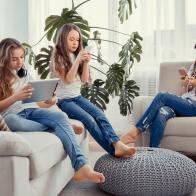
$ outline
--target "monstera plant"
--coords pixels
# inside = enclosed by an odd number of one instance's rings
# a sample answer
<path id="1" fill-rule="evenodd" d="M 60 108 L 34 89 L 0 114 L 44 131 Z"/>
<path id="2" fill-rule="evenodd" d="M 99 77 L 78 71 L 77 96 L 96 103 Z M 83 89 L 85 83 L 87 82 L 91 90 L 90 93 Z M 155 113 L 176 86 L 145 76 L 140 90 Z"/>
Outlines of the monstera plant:
<path id="1" fill-rule="evenodd" d="M 133 64 L 140 61 L 140 56 L 142 52 L 142 48 L 140 42 L 142 41 L 142 37 L 136 32 L 132 32 L 128 37 L 127 43 L 122 44 L 117 42 L 117 44 L 121 45 L 121 51 L 119 51 L 119 60 L 110 65 L 97 54 L 92 54 L 94 59 L 95 59 L 102 64 L 107 64 L 108 68 L 107 72 L 105 73 L 99 70 L 103 74 L 107 77 L 105 81 L 101 79 L 97 78 L 90 84 L 84 84 L 81 89 L 81 93 L 92 102 L 102 109 L 106 109 L 106 104 L 109 103 L 110 96 L 119 96 L 119 102 L 120 112 L 122 115 L 126 115 L 131 112 L 132 106 L 132 101 L 135 96 L 138 96 L 139 89 L 134 80 L 129 80 L 129 77 Z M 66 23 L 73 23 L 80 27 L 82 34 L 83 44 L 87 46 L 88 40 L 97 40 L 97 37 L 90 38 L 90 31 L 96 27 L 91 27 L 88 25 L 88 21 L 78 14 L 77 11 L 78 7 L 82 6 L 91 0 L 87 0 L 76 6 L 75 5 L 73 0 L 72 1 L 72 8 L 63 8 L 61 15 L 52 15 L 46 18 L 45 23 L 45 36 L 49 41 L 53 40 L 53 42 L 55 41 L 58 29 Z M 34 67 L 38 72 L 38 73 L 43 80 L 48 76 L 49 72 L 49 67 L 51 54 L 54 46 L 49 46 L 46 48 L 41 48 L 40 54 L 35 55 L 31 45 L 23 43 L 26 48 L 29 58 L 29 63 L 34 65 Z M 119 4 L 118 15 L 122 24 L 126 20 L 133 10 L 133 5 L 136 9 L 136 5 L 134 0 L 119 0 Z M 110 29 L 106 29 L 115 33 L 120 33 L 120 32 Z M 105 28 L 99 27 L 95 28 L 105 29 Z M 103 40 L 106 41 L 111 42 L 113 41 L 107 40 Z M 98 39 L 100 42 L 101 38 Z"/>

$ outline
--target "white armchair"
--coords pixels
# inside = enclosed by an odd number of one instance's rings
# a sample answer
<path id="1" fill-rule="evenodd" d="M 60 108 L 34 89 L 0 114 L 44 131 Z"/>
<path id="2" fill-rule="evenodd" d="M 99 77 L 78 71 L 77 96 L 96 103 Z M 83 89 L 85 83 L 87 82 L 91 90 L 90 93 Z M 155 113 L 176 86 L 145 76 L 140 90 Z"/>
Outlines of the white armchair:
<path id="1" fill-rule="evenodd" d="M 161 147 L 185 153 L 186 154 L 196 155 L 196 117 L 174 117 L 176 118 L 169 119 L 165 128 L 164 136 L 161 142 Z M 158 87 L 158 91 L 170 92 L 175 94 L 180 95 L 181 89 L 181 85 L 178 70 L 180 67 L 184 67 L 188 68 L 193 62 L 166 62 L 160 64 L 159 82 Z M 135 122 L 137 122 L 148 106 L 152 102 L 153 97 L 147 96 L 139 96 L 134 99 L 133 106 L 133 113 Z M 149 130 L 148 130 L 142 134 L 138 141 L 137 145 L 142 146 L 149 146 Z"/>

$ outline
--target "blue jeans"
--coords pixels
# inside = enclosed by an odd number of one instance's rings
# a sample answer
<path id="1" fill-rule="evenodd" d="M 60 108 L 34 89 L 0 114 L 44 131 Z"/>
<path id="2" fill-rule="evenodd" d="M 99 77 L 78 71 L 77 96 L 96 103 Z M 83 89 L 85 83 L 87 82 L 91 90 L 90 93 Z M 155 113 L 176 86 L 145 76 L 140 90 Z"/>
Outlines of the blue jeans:
<path id="1" fill-rule="evenodd" d="M 40 123 L 30 120 L 26 119 L 22 117 L 17 114 L 9 114 L 7 115 L 6 115 L 4 119 L 6 123 L 10 129 L 11 130 L 15 132 L 19 131 L 24 132 L 31 132 L 40 131 L 44 131 L 48 130 L 48 127 Z"/>
<path id="2" fill-rule="evenodd" d="M 81 121 L 93 137 L 109 154 L 114 155 L 115 153 L 114 147 L 113 147 L 112 143 L 115 142 L 119 141 L 119 137 L 115 134 L 114 130 L 106 117 L 103 112 L 88 100 L 82 96 L 78 96 L 78 97 L 67 99 L 60 99 L 57 104 L 60 109 L 64 112 L 71 118 Z"/>
<path id="3" fill-rule="evenodd" d="M 51 130 L 50 132 L 56 135 L 61 141 L 65 150 L 69 156 L 71 160 L 72 166 L 75 170 L 76 171 L 85 164 L 86 164 L 86 159 L 80 149 L 80 147 L 77 143 L 75 136 L 74 130 L 73 130 L 71 125 L 70 124 L 67 116 L 65 113 L 44 108 L 35 108 L 31 109 L 26 109 L 19 113 L 18 114 L 20 117 L 26 119 L 34 121 L 39 123 L 42 124 L 48 128 L 48 129 L 44 131 Z"/>
<path id="4" fill-rule="evenodd" d="M 165 126 L 166 126 L 166 121 L 171 118 L 176 116 L 180 116 L 187 117 L 196 116 L 196 102 L 189 99 L 184 99 L 180 97 L 173 94 L 160 92 L 155 97 L 152 102 L 138 122 L 136 123 L 136 127 L 142 132 L 143 132 L 149 127 L 151 127 L 150 146 L 151 147 L 158 147 L 162 138 Z"/>

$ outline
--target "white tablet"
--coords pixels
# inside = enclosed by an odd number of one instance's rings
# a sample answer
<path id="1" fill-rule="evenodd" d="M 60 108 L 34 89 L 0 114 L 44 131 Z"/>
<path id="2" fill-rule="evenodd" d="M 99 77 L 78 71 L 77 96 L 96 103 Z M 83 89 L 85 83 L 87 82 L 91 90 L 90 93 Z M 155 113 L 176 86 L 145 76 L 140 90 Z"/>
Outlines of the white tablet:
<path id="1" fill-rule="evenodd" d="M 59 79 L 57 78 L 53 78 L 55 79 L 39 80 L 31 81 L 30 80 L 29 85 L 30 83 L 33 89 L 31 98 L 28 98 L 24 100 L 23 99 L 23 103 L 35 102 L 44 101 L 51 99 L 57 86 Z"/>

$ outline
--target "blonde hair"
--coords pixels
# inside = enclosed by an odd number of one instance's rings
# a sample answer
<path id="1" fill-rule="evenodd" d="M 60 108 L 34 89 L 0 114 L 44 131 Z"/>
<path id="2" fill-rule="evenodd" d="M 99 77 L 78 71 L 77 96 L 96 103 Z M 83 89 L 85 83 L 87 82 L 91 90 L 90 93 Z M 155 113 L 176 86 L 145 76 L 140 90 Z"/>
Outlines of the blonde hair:
<path id="1" fill-rule="evenodd" d="M 21 44 L 21 43 L 16 40 L 12 38 L 5 38 L 7 39 L 3 39 L 0 43 L 0 100 L 4 99 L 12 95 L 13 91 L 12 86 L 16 78 L 15 74 L 10 66 L 11 56 L 13 50 L 18 49 L 24 49 Z"/>

